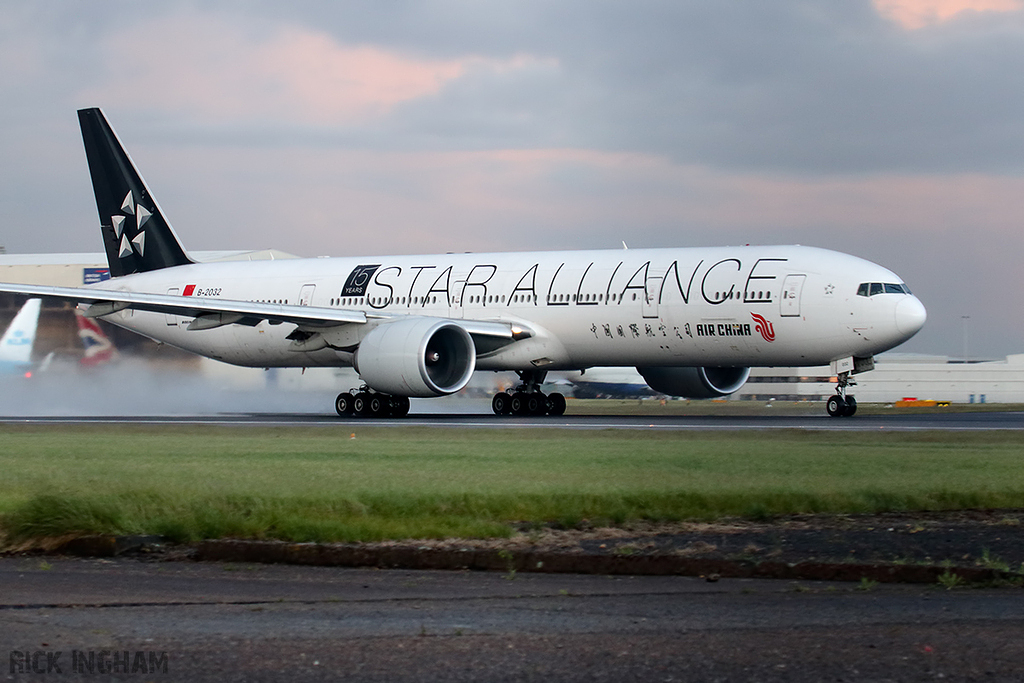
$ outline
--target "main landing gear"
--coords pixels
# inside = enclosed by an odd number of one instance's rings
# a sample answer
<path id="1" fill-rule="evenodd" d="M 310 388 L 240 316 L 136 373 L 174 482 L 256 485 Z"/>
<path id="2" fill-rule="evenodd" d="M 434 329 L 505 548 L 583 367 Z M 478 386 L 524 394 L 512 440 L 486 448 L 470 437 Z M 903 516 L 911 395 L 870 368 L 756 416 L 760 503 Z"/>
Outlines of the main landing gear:
<path id="1" fill-rule="evenodd" d="M 492 411 L 499 416 L 515 415 L 520 416 L 540 416 L 544 415 L 559 416 L 564 414 L 566 407 L 566 401 L 563 395 L 557 392 L 546 395 L 540 391 L 540 386 L 543 382 L 547 371 L 527 370 L 517 372 L 522 383 L 511 393 L 502 392 L 495 395 L 492 400 Z"/>
<path id="2" fill-rule="evenodd" d="M 368 417 L 403 417 L 408 414 L 410 407 L 410 401 L 409 397 L 393 396 L 371 391 L 363 386 L 357 393 L 343 392 L 336 397 L 335 405 L 336 411 L 341 417 L 355 416 Z"/>
<path id="3" fill-rule="evenodd" d="M 845 372 L 838 375 L 838 385 L 836 390 L 837 394 L 828 398 L 826 405 L 826 409 L 830 417 L 849 417 L 855 414 L 857 407 L 857 403 L 855 399 L 852 395 L 847 395 L 847 387 L 857 384 L 851 380 L 849 372 Z"/>

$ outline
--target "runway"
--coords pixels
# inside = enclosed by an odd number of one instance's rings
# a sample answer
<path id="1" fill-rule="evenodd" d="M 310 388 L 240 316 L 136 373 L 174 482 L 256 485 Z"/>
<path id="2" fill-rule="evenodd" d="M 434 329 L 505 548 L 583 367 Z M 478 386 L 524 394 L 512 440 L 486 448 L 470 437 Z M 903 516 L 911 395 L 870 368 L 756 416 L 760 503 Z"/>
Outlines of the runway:
<path id="1" fill-rule="evenodd" d="M 865 405 L 851 418 L 828 418 L 823 403 L 756 402 L 750 401 L 720 403 L 673 401 L 661 406 L 657 401 L 570 401 L 565 417 L 496 417 L 491 410 L 490 399 L 458 396 L 412 400 L 410 414 L 403 419 L 340 418 L 333 409 L 336 391 L 287 389 L 279 387 L 262 387 L 246 390 L 225 386 L 212 378 L 156 370 L 142 363 L 123 363 L 117 367 L 97 374 L 47 373 L 30 381 L 0 382 L 0 423 L 46 424 L 129 423 L 146 424 L 201 424 L 243 426 L 296 426 L 353 429 L 370 425 L 394 427 L 525 428 L 678 430 L 759 430 L 792 429 L 829 431 L 920 430 L 966 431 L 989 430 L 1024 430 L 1024 411 L 1009 405 L 1006 411 L 974 412 L 956 407 L 928 413 L 915 413 L 891 407 Z"/>
<path id="2" fill-rule="evenodd" d="M 831 418 L 826 415 L 650 415 L 569 415 L 558 417 L 499 417 L 483 412 L 417 412 L 400 419 L 347 418 L 321 413 L 257 412 L 149 415 L 16 415 L 0 417 L 0 424 L 90 424 L 123 423 L 161 425 L 210 425 L 248 427 L 302 426 L 348 430 L 363 427 L 431 427 L 496 429 L 540 428 L 590 430 L 613 429 L 685 431 L 742 430 L 773 430 L 788 429 L 851 432 L 878 431 L 949 431 L 1024 430 L 1024 412 L 953 412 L 942 414 L 912 414 L 858 415 L 851 418 Z"/>

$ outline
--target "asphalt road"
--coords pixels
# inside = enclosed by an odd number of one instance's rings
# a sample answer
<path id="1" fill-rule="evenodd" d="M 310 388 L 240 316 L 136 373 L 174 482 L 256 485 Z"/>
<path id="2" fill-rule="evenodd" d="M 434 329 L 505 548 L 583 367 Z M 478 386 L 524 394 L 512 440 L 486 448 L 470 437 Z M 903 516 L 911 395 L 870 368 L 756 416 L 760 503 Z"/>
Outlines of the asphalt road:
<path id="1" fill-rule="evenodd" d="M 86 680 L 295 681 L 647 680 L 652 681 L 711 680 L 810 681 L 833 680 L 1019 680 L 1024 667 L 1024 595 L 1020 589 L 945 589 L 890 585 L 867 586 L 740 580 L 707 581 L 680 577 L 630 577 L 373 570 L 281 566 L 23 557 L 0 558 L 0 646 L 9 652 L 6 680 L 59 680 L 66 675 Z M 167 672 L 107 676 L 72 672 L 72 651 L 93 652 L 166 653 Z M 23 653 L 60 653 L 61 674 L 18 673 Z"/>
<path id="2" fill-rule="evenodd" d="M 627 416 L 498 417 L 484 413 L 417 413 L 401 419 L 346 418 L 322 413 L 226 413 L 147 415 L 9 415 L 0 417 L 0 423 L 31 424 L 129 423 L 152 424 L 213 424 L 217 425 L 357 427 L 362 426 L 424 426 L 474 428 L 505 428 L 509 427 L 581 429 L 726 430 L 752 430 L 797 429 L 821 431 L 910 431 L 933 430 L 949 431 L 1024 430 L 1024 412 L 979 412 L 975 413 L 859 415 L 851 418 L 831 418 L 826 415 L 794 415 Z"/>

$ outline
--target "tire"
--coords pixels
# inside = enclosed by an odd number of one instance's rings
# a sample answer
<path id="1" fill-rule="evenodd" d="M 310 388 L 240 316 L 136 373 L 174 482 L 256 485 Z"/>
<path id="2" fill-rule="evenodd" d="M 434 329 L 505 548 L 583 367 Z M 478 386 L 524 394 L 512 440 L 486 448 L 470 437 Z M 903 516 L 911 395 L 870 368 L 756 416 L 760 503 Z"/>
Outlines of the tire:
<path id="1" fill-rule="evenodd" d="M 370 415 L 369 403 L 370 395 L 365 392 L 359 392 L 354 396 L 353 403 L 353 409 L 356 415 L 357 414 L 365 417 Z"/>
<path id="2" fill-rule="evenodd" d="M 353 397 L 351 393 L 343 392 L 336 397 L 335 405 L 336 411 L 340 417 L 345 417 L 352 415 L 353 411 Z"/>
<path id="3" fill-rule="evenodd" d="M 519 416 L 525 415 L 527 411 L 526 395 L 521 392 L 516 392 L 512 394 L 510 402 L 510 410 L 511 414 Z"/>
<path id="4" fill-rule="evenodd" d="M 378 394 L 370 394 L 368 401 L 368 412 L 373 417 L 386 417 L 389 412 L 389 397 Z"/>
<path id="5" fill-rule="evenodd" d="M 492 410 L 495 415 L 503 416 L 511 414 L 511 398 L 506 392 L 501 392 L 492 397 Z"/>
<path id="6" fill-rule="evenodd" d="M 410 406 L 410 399 L 407 397 L 397 396 L 399 397 L 392 397 L 390 404 L 390 412 L 393 417 L 404 417 L 409 414 Z"/>
<path id="7" fill-rule="evenodd" d="M 566 409 L 566 398 L 560 393 L 553 393 L 548 396 L 548 414 L 552 416 L 560 416 L 564 414 Z"/>
<path id="8" fill-rule="evenodd" d="M 540 416 L 547 413 L 547 398 L 542 394 L 538 392 L 534 392 L 527 395 L 526 402 L 526 413 L 533 416 Z"/>
<path id="9" fill-rule="evenodd" d="M 846 407 L 842 417 L 852 417 L 856 412 L 857 408 L 857 404 L 856 399 L 852 396 L 846 396 Z"/>
<path id="10" fill-rule="evenodd" d="M 834 417 L 841 417 L 845 415 L 846 407 L 846 401 L 841 397 L 837 395 L 834 395 L 829 397 L 826 404 L 826 410 L 829 416 Z"/>

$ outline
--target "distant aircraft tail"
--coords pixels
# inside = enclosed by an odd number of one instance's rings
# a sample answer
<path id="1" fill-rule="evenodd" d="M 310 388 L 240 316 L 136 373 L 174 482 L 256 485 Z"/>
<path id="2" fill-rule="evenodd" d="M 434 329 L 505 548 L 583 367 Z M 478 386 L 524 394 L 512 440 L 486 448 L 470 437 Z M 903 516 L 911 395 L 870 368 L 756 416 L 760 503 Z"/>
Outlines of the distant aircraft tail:
<path id="1" fill-rule="evenodd" d="M 78 114 L 100 220 L 102 234 L 111 276 L 114 277 L 192 263 L 118 138 L 98 107 L 79 110 Z"/>
<path id="2" fill-rule="evenodd" d="M 0 362 L 18 365 L 28 365 L 31 361 L 31 356 L 36 335 L 41 304 L 41 299 L 33 298 L 26 301 L 0 340 Z"/>
<path id="3" fill-rule="evenodd" d="M 79 309 L 75 310 L 79 336 L 84 348 L 84 354 L 80 360 L 80 366 L 92 367 L 104 364 L 113 360 L 118 356 L 117 351 L 114 345 L 102 331 L 95 320 L 85 316 Z"/>

